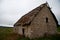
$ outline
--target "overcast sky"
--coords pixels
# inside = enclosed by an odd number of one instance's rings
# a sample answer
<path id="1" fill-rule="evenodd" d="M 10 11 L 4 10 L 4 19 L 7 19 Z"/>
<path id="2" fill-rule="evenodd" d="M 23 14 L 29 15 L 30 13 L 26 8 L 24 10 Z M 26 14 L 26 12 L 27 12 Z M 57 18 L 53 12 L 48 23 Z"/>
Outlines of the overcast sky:
<path id="1" fill-rule="evenodd" d="M 58 20 L 58 21 L 60 25 L 60 16 L 59 18 L 60 14 L 60 0 L 0 0 L 0 26 L 8 26 L 12 27 L 17 20 L 18 22 L 18 18 L 19 20 L 23 15 L 27 13 L 38 6 L 46 2 L 47 1 L 49 5 L 51 8 L 51 9 L 55 15 Z"/>

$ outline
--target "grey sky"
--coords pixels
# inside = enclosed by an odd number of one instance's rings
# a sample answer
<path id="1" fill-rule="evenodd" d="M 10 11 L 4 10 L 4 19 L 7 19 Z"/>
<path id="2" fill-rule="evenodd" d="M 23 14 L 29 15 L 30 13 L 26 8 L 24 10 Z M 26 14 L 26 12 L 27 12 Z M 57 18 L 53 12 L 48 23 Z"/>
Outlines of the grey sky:
<path id="1" fill-rule="evenodd" d="M 59 18 L 60 14 L 60 0 L 0 0 L 0 26 L 13 26 L 13 25 L 20 17 L 21 19 L 21 15 L 22 16 L 30 11 L 43 3 L 45 3 L 46 1 L 50 4 L 49 5 L 51 8 L 53 12 L 58 20 L 58 21 L 60 25 L 60 16 Z"/>

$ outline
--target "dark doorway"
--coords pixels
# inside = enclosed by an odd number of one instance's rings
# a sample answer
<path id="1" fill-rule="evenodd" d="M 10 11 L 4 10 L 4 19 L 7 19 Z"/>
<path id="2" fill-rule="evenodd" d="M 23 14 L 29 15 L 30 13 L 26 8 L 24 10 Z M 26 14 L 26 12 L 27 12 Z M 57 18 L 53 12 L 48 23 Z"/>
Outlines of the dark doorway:
<path id="1" fill-rule="evenodd" d="M 25 29 L 24 28 L 22 29 L 23 37 L 25 37 Z"/>

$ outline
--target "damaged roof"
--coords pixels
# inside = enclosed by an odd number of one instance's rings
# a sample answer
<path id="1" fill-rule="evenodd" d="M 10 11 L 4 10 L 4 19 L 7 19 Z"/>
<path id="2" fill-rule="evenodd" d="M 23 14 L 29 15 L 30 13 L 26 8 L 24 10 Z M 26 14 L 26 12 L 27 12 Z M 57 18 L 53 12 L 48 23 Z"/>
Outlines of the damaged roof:
<path id="1" fill-rule="evenodd" d="M 20 18 L 14 25 L 14 26 L 18 26 L 27 24 L 31 23 L 31 22 L 34 18 L 40 11 L 44 6 L 48 6 L 47 3 L 45 3 L 41 5 L 31 11 Z M 58 22 L 55 16 L 52 12 L 50 8 L 51 7 L 47 7 L 49 8 L 51 13 L 52 13 L 53 17 L 55 19 L 57 26 L 58 24 Z"/>

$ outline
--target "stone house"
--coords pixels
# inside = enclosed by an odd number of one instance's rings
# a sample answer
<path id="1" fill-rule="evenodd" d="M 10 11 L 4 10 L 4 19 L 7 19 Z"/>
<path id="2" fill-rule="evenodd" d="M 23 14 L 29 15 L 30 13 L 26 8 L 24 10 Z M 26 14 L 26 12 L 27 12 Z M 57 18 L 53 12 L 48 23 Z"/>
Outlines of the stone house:
<path id="1" fill-rule="evenodd" d="M 58 24 L 58 22 L 55 16 L 52 12 L 50 7 L 49 7 L 48 3 L 45 3 L 41 5 L 31 11 L 20 18 L 14 25 L 14 32 L 18 34 L 23 35 L 23 36 L 31 38 L 42 37 L 46 34 L 53 34 L 51 35 L 56 34 L 56 28 Z"/>

